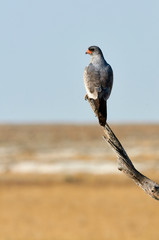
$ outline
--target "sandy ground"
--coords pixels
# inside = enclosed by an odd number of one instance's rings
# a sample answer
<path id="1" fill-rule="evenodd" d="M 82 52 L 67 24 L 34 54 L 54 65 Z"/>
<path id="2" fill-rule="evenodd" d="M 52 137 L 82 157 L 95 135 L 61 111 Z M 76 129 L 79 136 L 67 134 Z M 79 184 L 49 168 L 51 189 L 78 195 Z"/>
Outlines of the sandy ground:
<path id="1" fill-rule="evenodd" d="M 6 172 L 10 171 L 10 167 L 14 164 L 32 162 L 49 164 L 50 163 L 55 163 L 75 161 L 110 161 L 115 162 L 116 158 L 112 150 L 102 138 L 103 133 L 101 129 L 98 125 L 83 126 L 83 125 L 78 126 L 74 125 L 4 125 L 0 125 L 0 173 L 1 169 Z M 159 125 L 118 125 L 114 126 L 111 126 L 116 135 L 120 140 L 131 159 L 135 162 L 140 162 L 149 163 L 150 161 L 158 165 L 159 153 Z"/>
<path id="2" fill-rule="evenodd" d="M 19 176 L 1 176 L 0 195 L 0 239 L 5 240 L 53 240 L 89 240 L 115 240 L 120 239 L 125 240 L 129 239 L 146 240 L 159 240 L 158 222 L 159 210 L 158 201 L 152 199 L 148 196 L 132 182 L 122 175 L 108 175 L 104 177 L 80 176 L 71 178 L 59 176 L 39 176 Z"/>
<path id="3" fill-rule="evenodd" d="M 72 160 L 80 160 L 89 162 L 93 159 L 103 160 L 105 158 L 115 163 L 116 157 L 112 151 L 101 138 L 102 133 L 99 127 L 95 126 L 54 126 L 48 125 L 44 126 L 40 125 L 30 126 L 6 126 L 0 126 L 0 163 L 6 165 L 6 171 L 0 174 L 0 240 L 94 240 L 133 240 L 144 240 L 159 240 L 158 221 L 159 211 L 158 202 L 147 195 L 137 186 L 123 174 L 94 175 L 90 174 L 56 174 L 52 175 L 28 174 L 13 174 L 7 167 L 16 162 L 35 161 L 40 163 L 46 161 L 47 163 L 56 162 L 61 160 L 65 161 Z M 128 126 L 113 126 L 114 131 L 123 144 L 129 155 L 135 163 L 140 162 L 154 162 L 154 169 L 147 170 L 143 173 L 159 183 L 159 173 L 157 168 L 159 159 L 159 154 L 158 150 L 159 142 L 159 125 L 141 126 L 126 125 Z"/>

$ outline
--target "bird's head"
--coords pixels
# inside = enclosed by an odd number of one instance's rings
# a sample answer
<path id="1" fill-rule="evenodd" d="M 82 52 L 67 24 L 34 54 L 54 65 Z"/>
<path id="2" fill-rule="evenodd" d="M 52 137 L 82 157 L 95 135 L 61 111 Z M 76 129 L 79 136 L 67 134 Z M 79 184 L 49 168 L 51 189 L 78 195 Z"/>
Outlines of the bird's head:
<path id="1" fill-rule="evenodd" d="M 102 55 L 102 53 L 101 49 L 97 46 L 90 46 L 86 52 L 86 54 L 90 54 L 92 56 L 98 55 Z"/>

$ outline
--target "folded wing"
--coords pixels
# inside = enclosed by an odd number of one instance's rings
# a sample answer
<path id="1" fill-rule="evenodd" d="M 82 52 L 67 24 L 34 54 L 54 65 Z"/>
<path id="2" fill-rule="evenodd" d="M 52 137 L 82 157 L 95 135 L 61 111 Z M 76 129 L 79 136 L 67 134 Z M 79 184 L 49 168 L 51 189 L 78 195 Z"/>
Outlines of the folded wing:
<path id="1" fill-rule="evenodd" d="M 89 64 L 89 66 L 85 68 L 84 75 L 84 79 L 85 87 L 87 92 L 87 96 L 90 100 L 91 99 L 92 104 L 94 104 L 94 111 L 98 118 L 100 125 L 105 126 L 105 125 L 107 118 L 107 100 L 109 97 L 111 92 L 113 81 L 113 72 L 110 65 L 108 64 L 99 70 L 96 69 L 93 64 Z"/>

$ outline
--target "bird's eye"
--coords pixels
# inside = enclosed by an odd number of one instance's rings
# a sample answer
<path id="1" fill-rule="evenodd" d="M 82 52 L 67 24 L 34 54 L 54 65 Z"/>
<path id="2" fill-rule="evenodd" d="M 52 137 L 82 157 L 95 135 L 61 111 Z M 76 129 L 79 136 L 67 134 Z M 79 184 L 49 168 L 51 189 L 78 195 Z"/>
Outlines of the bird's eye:
<path id="1" fill-rule="evenodd" d="M 94 48 L 89 48 L 89 50 L 93 52 L 94 50 Z"/>

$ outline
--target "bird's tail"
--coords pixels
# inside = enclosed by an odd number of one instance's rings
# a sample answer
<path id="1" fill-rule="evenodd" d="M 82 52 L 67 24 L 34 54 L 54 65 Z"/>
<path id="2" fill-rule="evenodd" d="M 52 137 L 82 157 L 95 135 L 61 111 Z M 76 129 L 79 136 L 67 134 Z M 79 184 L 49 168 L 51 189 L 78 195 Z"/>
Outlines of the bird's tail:
<path id="1" fill-rule="evenodd" d="M 98 118 L 99 123 L 101 126 L 105 126 L 107 118 L 107 103 L 103 98 L 99 100 L 100 99 L 93 100 L 95 99 L 89 99 L 88 97 L 88 100 L 94 112 Z"/>
<path id="2" fill-rule="evenodd" d="M 99 123 L 101 126 L 105 126 L 107 119 L 107 100 L 106 102 L 103 98 L 99 100 L 101 101 L 100 102 L 98 112 L 98 117 Z"/>

